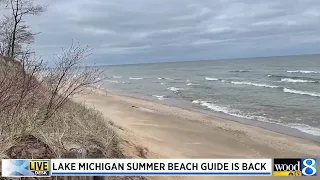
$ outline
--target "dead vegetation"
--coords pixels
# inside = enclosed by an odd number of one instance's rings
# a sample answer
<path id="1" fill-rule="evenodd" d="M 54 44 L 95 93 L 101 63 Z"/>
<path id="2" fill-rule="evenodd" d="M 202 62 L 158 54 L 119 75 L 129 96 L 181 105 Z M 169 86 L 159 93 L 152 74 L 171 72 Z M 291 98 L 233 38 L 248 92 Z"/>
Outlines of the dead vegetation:
<path id="1" fill-rule="evenodd" d="M 81 88 L 96 82 L 97 71 L 91 69 L 74 67 L 83 58 L 86 51 L 78 46 L 73 46 L 59 57 L 59 67 L 51 69 L 44 69 L 41 60 L 31 66 L 31 61 L 24 61 L 25 67 L 21 66 L 13 66 L 8 59 L 0 58 L 0 135 L 0 158 L 37 159 L 66 158 L 124 158 L 124 157 L 118 146 L 118 139 L 113 129 L 105 120 L 100 113 L 83 105 L 75 103 L 69 100 L 69 97 L 80 92 Z"/>
<path id="2" fill-rule="evenodd" d="M 31 48 L 36 33 L 32 33 L 31 28 L 24 23 L 25 16 L 40 14 L 45 10 L 45 6 L 35 5 L 33 0 L 0 0 L 0 9 L 4 7 L 9 12 L 0 18 L 0 159 L 8 158 L 13 159 L 42 159 L 65 158 L 125 158 L 119 145 L 119 138 L 114 131 L 117 127 L 111 122 L 107 122 L 100 113 L 83 105 L 72 102 L 69 98 L 81 92 L 85 88 L 102 80 L 103 71 L 93 66 L 81 66 L 83 61 L 91 54 L 92 49 L 87 46 L 83 47 L 74 43 L 68 48 L 64 50 L 52 60 L 45 61 L 36 57 L 34 52 Z M 54 177 L 51 179 L 93 179 L 84 177 Z M 107 179 L 146 179 L 141 177 L 110 177 Z M 54 62 L 54 66 L 47 66 L 48 61 Z M 102 179 L 95 177 L 94 179 Z"/>
<path id="3" fill-rule="evenodd" d="M 52 68 L 47 67 L 43 61 L 38 59 L 30 59 L 30 56 L 20 59 L 18 64 L 17 61 L 7 57 L 0 57 L 0 157 L 14 159 L 42 159 L 65 158 L 125 158 L 119 145 L 119 140 L 113 128 L 121 129 L 111 122 L 108 123 L 102 116 L 101 113 L 77 103 L 72 102 L 70 99 L 73 95 L 81 93 L 83 89 L 102 80 L 101 75 L 102 71 L 95 67 L 79 67 L 80 63 L 91 53 L 90 48 L 72 44 L 69 49 L 63 49 L 61 55 L 58 55 L 55 60 L 56 66 Z M 146 179 L 142 177 L 110 177 L 107 179 Z M 138 150 L 140 157 L 145 158 L 144 149 Z"/>

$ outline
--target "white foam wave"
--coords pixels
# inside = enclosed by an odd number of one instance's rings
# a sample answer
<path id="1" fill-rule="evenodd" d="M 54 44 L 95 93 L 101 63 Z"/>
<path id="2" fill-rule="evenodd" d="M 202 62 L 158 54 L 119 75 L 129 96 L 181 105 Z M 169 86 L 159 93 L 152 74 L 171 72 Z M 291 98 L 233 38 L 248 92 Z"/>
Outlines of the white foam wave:
<path id="1" fill-rule="evenodd" d="M 161 82 L 163 83 L 159 83 L 162 85 L 167 84 L 165 83 Z"/>
<path id="2" fill-rule="evenodd" d="M 284 78 L 281 78 L 281 81 L 284 82 L 300 83 L 315 83 L 316 81 L 307 80 L 299 79 Z"/>
<path id="3" fill-rule="evenodd" d="M 136 77 L 131 77 L 128 79 L 135 80 L 142 80 L 144 78 Z"/>
<path id="4" fill-rule="evenodd" d="M 280 121 L 279 120 L 271 119 L 267 118 L 267 117 L 255 115 L 251 115 L 245 114 L 239 110 L 232 109 L 228 107 L 223 106 L 219 106 L 209 102 L 200 100 L 195 100 L 191 102 L 194 104 L 199 104 L 202 106 L 214 111 L 218 112 L 222 112 L 229 115 L 236 117 L 248 119 L 253 120 L 257 120 L 263 122 L 267 122 L 281 125 L 296 129 L 302 132 L 316 136 L 320 136 L 320 129 L 315 127 L 312 127 L 306 124 L 297 124 L 299 123 L 286 124 L 280 123 Z"/>
<path id="5" fill-rule="evenodd" d="M 157 98 L 158 100 L 162 100 L 166 99 L 165 96 L 159 95 L 152 95 L 152 96 Z"/>
<path id="6" fill-rule="evenodd" d="M 291 128 L 297 129 L 302 132 L 316 136 L 320 136 L 320 129 L 315 127 L 310 126 L 306 124 L 302 124 L 294 123 L 290 124 L 284 125 Z"/>
<path id="7" fill-rule="evenodd" d="M 206 76 L 205 80 L 210 81 L 218 81 L 220 79 L 207 77 Z"/>
<path id="8" fill-rule="evenodd" d="M 221 80 L 221 82 L 226 82 L 226 80 Z"/>
<path id="9" fill-rule="evenodd" d="M 199 100 L 195 100 L 191 102 L 194 104 L 199 104 L 202 106 L 214 111 L 218 112 L 222 112 L 229 115 L 236 117 L 248 119 L 261 121 L 264 122 L 269 122 L 272 120 L 262 116 L 252 115 L 245 114 L 239 110 L 228 108 L 230 107 L 227 107 L 219 105 L 219 106 L 215 104 L 205 101 Z"/>
<path id="10" fill-rule="evenodd" d="M 114 76 L 112 77 L 117 79 L 119 78 L 122 78 L 122 76 Z"/>
<path id="11" fill-rule="evenodd" d="M 114 83 L 120 83 L 118 81 L 112 80 L 106 80 L 106 81 Z"/>
<path id="12" fill-rule="evenodd" d="M 319 74 L 320 72 L 316 71 L 301 70 L 295 70 L 297 71 L 286 71 L 289 73 L 298 73 L 311 74 Z"/>
<path id="13" fill-rule="evenodd" d="M 183 88 L 171 87 L 167 88 L 167 89 L 175 92 L 179 92 L 179 91 L 183 90 Z"/>
<path id="14" fill-rule="evenodd" d="M 161 77 L 159 77 L 156 79 L 163 80 L 173 80 L 175 79 Z"/>
<path id="15" fill-rule="evenodd" d="M 320 97 L 320 93 L 312 92 L 303 91 L 290 89 L 286 88 L 284 88 L 283 91 L 287 93 L 297 94 L 306 95 L 317 97 Z"/>
<path id="16" fill-rule="evenodd" d="M 198 86 L 200 84 L 188 83 L 185 85 L 190 86 Z"/>
<path id="17" fill-rule="evenodd" d="M 233 81 L 230 83 L 240 85 L 247 85 L 261 87 L 273 88 L 277 88 L 280 86 L 276 86 L 265 84 L 255 83 L 249 82 L 243 81 L 245 82 L 239 82 Z"/>

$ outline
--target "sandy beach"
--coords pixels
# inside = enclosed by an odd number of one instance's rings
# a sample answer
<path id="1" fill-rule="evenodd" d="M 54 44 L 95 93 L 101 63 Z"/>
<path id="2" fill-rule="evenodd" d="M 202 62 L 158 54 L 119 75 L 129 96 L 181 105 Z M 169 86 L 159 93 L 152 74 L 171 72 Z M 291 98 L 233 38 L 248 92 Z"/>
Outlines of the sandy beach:
<path id="1" fill-rule="evenodd" d="M 91 89 L 81 96 L 74 97 L 74 101 L 84 103 L 102 112 L 106 119 L 111 120 L 119 130 L 117 131 L 127 144 L 124 148 L 128 154 L 135 155 L 137 150 L 129 146 L 129 144 L 141 147 L 144 158 L 253 158 L 298 157 L 315 157 L 320 158 L 320 144 L 308 140 L 292 137 L 260 128 L 228 120 L 197 112 L 195 112 L 150 101 L 116 94 L 96 89 Z M 249 178 L 243 177 L 181 177 L 181 179 L 257 179 L 254 177 Z M 274 177 L 259 177 L 259 179 L 281 179 Z M 170 177 L 157 178 L 160 179 L 170 179 Z"/>

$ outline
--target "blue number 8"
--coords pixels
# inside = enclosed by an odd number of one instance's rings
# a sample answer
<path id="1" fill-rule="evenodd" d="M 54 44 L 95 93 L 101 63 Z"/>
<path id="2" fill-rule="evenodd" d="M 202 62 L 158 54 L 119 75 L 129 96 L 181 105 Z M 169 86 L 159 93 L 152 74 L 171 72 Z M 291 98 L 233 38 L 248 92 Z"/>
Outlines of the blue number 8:
<path id="1" fill-rule="evenodd" d="M 316 163 L 316 160 L 312 159 L 304 159 L 303 162 L 303 166 L 304 168 L 302 170 L 302 174 L 306 176 L 311 176 L 315 175 L 317 171 L 315 167 Z"/>

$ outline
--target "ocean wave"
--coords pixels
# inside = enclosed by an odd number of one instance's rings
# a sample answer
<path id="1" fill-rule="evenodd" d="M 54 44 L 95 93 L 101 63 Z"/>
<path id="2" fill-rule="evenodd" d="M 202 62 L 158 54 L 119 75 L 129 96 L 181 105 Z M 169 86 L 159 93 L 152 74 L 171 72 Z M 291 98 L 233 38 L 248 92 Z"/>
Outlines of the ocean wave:
<path id="1" fill-rule="evenodd" d="M 171 81 L 175 79 L 169 78 L 159 77 L 156 79 L 163 80 L 171 80 Z"/>
<path id="2" fill-rule="evenodd" d="M 152 95 L 152 96 L 157 98 L 158 100 L 162 100 L 167 99 L 165 97 L 167 96 L 159 95 Z"/>
<path id="3" fill-rule="evenodd" d="M 135 80 L 142 80 L 144 78 L 138 77 L 131 77 L 128 79 Z"/>
<path id="4" fill-rule="evenodd" d="M 231 116 L 248 119 L 253 120 L 257 120 L 262 122 L 266 122 L 270 123 L 277 124 L 296 129 L 302 132 L 316 136 L 320 136 L 320 129 L 306 124 L 291 123 L 287 124 L 282 123 L 278 120 L 272 119 L 262 116 L 256 115 L 252 115 L 246 114 L 242 112 L 239 110 L 229 108 L 229 107 L 217 105 L 210 102 L 205 101 L 201 100 L 195 100 L 191 102 L 194 104 L 198 104 L 209 109 L 217 112 L 221 112 Z"/>
<path id="5" fill-rule="evenodd" d="M 112 77 L 117 79 L 119 78 L 122 78 L 122 76 L 114 76 Z"/>
<path id="6" fill-rule="evenodd" d="M 248 70 L 231 70 L 233 71 L 228 71 L 231 72 L 251 72 Z"/>
<path id="7" fill-rule="evenodd" d="M 259 87 L 275 88 L 279 88 L 279 86 L 275 86 L 266 84 L 255 83 L 249 82 L 245 82 L 247 81 L 241 82 L 231 81 L 232 84 L 243 85 L 247 85 Z"/>
<path id="8" fill-rule="evenodd" d="M 182 88 L 172 87 L 170 87 L 166 89 L 170 90 L 174 92 L 178 92 L 185 89 Z"/>
<path id="9" fill-rule="evenodd" d="M 112 80 L 106 80 L 106 81 L 114 83 L 120 83 L 118 81 Z"/>
<path id="10" fill-rule="evenodd" d="M 297 73 L 310 74 L 319 74 L 320 72 L 316 71 L 302 70 L 296 70 L 294 71 L 286 71 L 289 73 Z"/>
<path id="11" fill-rule="evenodd" d="M 294 76 L 278 75 L 272 75 L 270 74 L 266 76 L 273 78 L 286 79 L 286 78 L 288 79 L 301 80 L 312 81 L 319 82 L 320 80 L 320 79 L 309 77 Z"/>
<path id="12" fill-rule="evenodd" d="M 205 80 L 210 81 L 218 81 L 220 79 L 207 77 L 206 76 Z"/>
<path id="13" fill-rule="evenodd" d="M 320 129 L 315 127 L 310 126 L 306 124 L 292 123 L 290 124 L 286 124 L 285 126 L 292 128 L 297 129 L 302 132 L 316 136 L 320 136 Z"/>
<path id="14" fill-rule="evenodd" d="M 195 100 L 191 102 L 194 104 L 198 104 L 209 109 L 217 112 L 221 112 L 227 114 L 231 116 L 248 119 L 253 120 L 257 120 L 263 122 L 272 122 L 272 121 L 276 122 L 276 120 L 269 119 L 265 117 L 256 115 L 252 115 L 246 114 L 242 112 L 239 110 L 234 109 L 224 106 L 213 104 L 213 103 L 201 100 Z"/>
<path id="15" fill-rule="evenodd" d="M 167 84 L 165 83 L 161 82 L 163 83 L 159 83 L 162 85 Z"/>
<path id="16" fill-rule="evenodd" d="M 200 84 L 188 83 L 185 85 L 190 86 L 198 86 Z"/>
<path id="17" fill-rule="evenodd" d="M 300 83 L 316 83 L 316 81 L 307 80 L 299 79 L 284 78 L 281 78 L 281 81 L 284 82 Z"/>
<path id="18" fill-rule="evenodd" d="M 287 93 L 298 94 L 302 95 L 306 95 L 316 97 L 320 97 L 320 93 L 312 92 L 303 91 L 290 89 L 286 88 L 284 88 L 283 91 Z"/>

